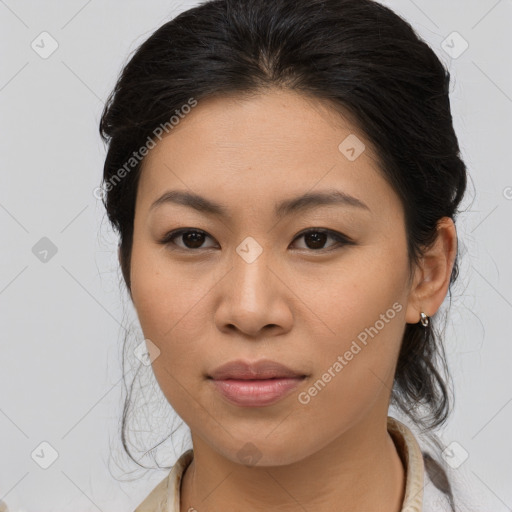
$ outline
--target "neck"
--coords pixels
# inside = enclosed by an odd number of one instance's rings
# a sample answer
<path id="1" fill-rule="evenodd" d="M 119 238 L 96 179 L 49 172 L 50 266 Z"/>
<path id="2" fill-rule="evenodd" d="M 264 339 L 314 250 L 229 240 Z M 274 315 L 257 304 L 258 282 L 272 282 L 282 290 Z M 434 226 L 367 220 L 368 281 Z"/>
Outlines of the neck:
<path id="1" fill-rule="evenodd" d="M 280 466 L 248 467 L 232 461 L 214 451 L 200 439 L 193 439 L 194 457 L 182 480 L 180 512 L 195 510 L 202 512 L 233 509 L 233 504 L 237 503 L 247 512 L 257 512 L 275 509 L 285 512 L 301 510 L 314 510 L 318 512 L 349 512 L 368 510 L 378 510 L 384 512 L 401 512 L 405 488 L 405 471 L 393 441 L 387 430 L 386 417 L 384 422 L 367 419 L 354 426 L 320 450 L 311 455 L 292 464 Z"/>

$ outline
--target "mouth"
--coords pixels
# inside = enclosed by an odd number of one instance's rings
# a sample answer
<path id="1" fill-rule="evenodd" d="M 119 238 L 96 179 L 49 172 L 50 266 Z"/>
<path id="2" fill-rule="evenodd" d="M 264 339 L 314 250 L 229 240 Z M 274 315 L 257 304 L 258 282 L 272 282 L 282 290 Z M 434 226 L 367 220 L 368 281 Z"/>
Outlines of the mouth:
<path id="1" fill-rule="evenodd" d="M 239 359 L 224 364 L 212 371 L 207 376 L 213 387 L 221 396 L 231 404 L 243 407 L 259 407 L 271 405 L 282 399 L 289 394 L 309 376 L 302 371 L 298 371 L 288 367 L 281 363 L 267 359 L 251 362 Z"/>

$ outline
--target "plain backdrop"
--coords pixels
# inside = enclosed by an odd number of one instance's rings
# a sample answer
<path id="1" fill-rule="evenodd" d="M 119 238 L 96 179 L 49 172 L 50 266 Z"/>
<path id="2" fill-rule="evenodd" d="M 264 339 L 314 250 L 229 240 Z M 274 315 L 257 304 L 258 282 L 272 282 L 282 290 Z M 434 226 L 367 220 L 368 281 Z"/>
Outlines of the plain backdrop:
<path id="1" fill-rule="evenodd" d="M 102 205 L 92 192 L 100 183 L 105 153 L 98 131 L 100 113 L 118 75 L 133 50 L 166 21 L 197 2 L 125 0 L 78 0 L 58 1 L 0 0 L 0 53 L 1 162 L 0 211 L 1 246 L 0 281 L 1 346 L 0 363 L 0 496 L 13 511 L 132 511 L 168 471 L 141 471 L 123 455 L 118 429 L 122 403 L 121 349 L 125 328 L 131 328 L 134 337 L 141 336 L 131 306 L 120 283 L 115 237 L 108 226 Z M 459 284 L 454 289 L 445 344 L 455 385 L 456 405 L 448 425 L 439 432 L 445 447 L 452 444 L 467 458 L 453 471 L 465 479 L 471 492 L 494 511 L 512 510 L 512 389 L 511 380 L 512 343 L 508 323 L 512 315 L 511 229 L 512 211 L 512 180 L 510 152 L 512 139 L 511 0 L 398 0 L 385 3 L 407 20 L 433 48 L 452 73 L 451 102 L 455 126 L 470 178 L 463 211 L 457 222 L 461 253 Z M 158 400 L 159 389 L 148 380 L 155 407 L 145 414 L 168 434 L 173 420 Z M 177 432 L 174 443 L 165 443 L 161 463 L 171 465 L 190 441 L 186 427 Z M 148 449 L 162 437 L 149 437 Z"/>

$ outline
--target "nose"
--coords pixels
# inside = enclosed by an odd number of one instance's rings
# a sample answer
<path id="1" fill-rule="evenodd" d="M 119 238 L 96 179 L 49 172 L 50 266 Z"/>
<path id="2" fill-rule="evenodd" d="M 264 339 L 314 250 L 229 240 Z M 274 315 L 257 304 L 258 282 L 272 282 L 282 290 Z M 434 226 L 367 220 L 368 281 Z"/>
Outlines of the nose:
<path id="1" fill-rule="evenodd" d="M 218 307 L 215 313 L 215 320 L 218 328 L 225 332 L 234 330 L 252 338 L 281 334 L 290 330 L 293 322 L 292 301 L 294 296 L 290 289 L 290 285 L 274 260 L 268 256 L 268 251 L 263 251 L 255 260 L 245 258 L 237 253 L 233 259 L 233 265 L 231 270 L 223 280 L 223 284 L 215 289 L 219 296 L 216 301 Z"/>

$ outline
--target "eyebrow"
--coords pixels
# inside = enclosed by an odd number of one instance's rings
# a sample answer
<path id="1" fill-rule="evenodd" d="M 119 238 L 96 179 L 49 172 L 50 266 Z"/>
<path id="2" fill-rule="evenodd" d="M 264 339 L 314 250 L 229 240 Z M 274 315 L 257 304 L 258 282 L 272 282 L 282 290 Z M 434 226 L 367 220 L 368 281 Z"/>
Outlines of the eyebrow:
<path id="1" fill-rule="evenodd" d="M 319 206 L 329 206 L 336 205 L 353 207 L 370 212 L 370 208 L 363 202 L 357 198 L 339 190 L 333 189 L 329 189 L 315 192 L 309 192 L 297 197 L 284 200 L 274 206 L 274 216 L 279 219 L 283 217 L 313 209 Z M 150 207 L 150 211 L 165 204 L 177 204 L 186 206 L 194 209 L 199 212 L 219 217 L 227 218 L 230 216 L 228 208 L 224 205 L 213 201 L 197 194 L 191 192 L 178 190 L 169 190 L 152 203 Z"/>

